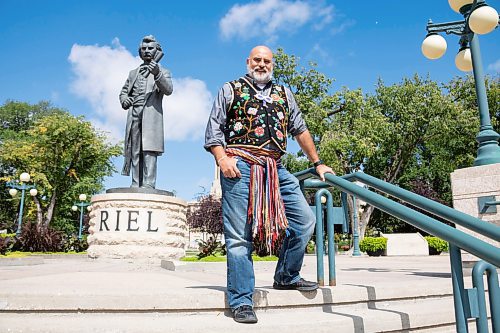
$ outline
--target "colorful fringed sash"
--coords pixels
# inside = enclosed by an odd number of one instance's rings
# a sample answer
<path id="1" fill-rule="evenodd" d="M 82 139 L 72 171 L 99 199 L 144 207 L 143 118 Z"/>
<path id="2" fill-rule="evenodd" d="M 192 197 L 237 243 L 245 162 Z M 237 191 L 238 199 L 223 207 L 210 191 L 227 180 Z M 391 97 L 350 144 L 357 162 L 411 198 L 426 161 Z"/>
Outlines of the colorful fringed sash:
<path id="1" fill-rule="evenodd" d="M 265 241 L 266 246 L 269 252 L 272 248 L 281 231 L 286 229 L 288 222 L 285 213 L 283 200 L 282 200 L 279 187 L 279 180 L 277 170 L 277 162 L 282 154 L 278 151 L 260 148 L 246 147 L 244 149 L 238 148 L 227 148 L 226 153 L 230 156 L 237 156 L 242 158 L 251 165 L 249 191 L 249 202 L 247 214 L 247 222 L 252 225 L 253 236 Z"/>

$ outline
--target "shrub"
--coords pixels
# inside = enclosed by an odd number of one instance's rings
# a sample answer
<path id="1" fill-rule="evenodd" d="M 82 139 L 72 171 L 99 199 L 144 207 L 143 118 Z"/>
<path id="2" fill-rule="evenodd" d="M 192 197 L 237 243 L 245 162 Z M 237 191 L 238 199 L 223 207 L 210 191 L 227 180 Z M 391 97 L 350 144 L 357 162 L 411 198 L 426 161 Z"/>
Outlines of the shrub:
<path id="1" fill-rule="evenodd" d="M 14 235 L 9 237 L 9 234 L 1 234 L 0 237 L 0 253 L 1 255 L 5 255 L 8 251 L 9 252 L 14 242 L 14 238 L 15 234 Z"/>
<path id="2" fill-rule="evenodd" d="M 31 252 L 55 252 L 62 251 L 64 248 L 62 233 L 46 226 L 27 222 L 22 229 L 21 234 L 17 240 L 16 248 L 22 251 Z"/>
<path id="3" fill-rule="evenodd" d="M 79 252 L 83 252 L 87 250 L 89 245 L 88 246 L 87 239 L 87 235 L 83 235 L 82 239 L 77 239 L 79 238 L 75 235 L 70 235 L 72 236 L 66 236 L 63 241 L 63 251 L 66 252 L 72 251 Z"/>
<path id="4" fill-rule="evenodd" d="M 212 237 L 207 237 L 209 238 L 205 241 L 201 240 L 198 240 L 199 250 L 197 257 L 199 259 L 210 256 L 215 256 L 216 252 L 218 252 L 222 247 L 221 242 L 217 241 L 216 239 Z"/>
<path id="5" fill-rule="evenodd" d="M 311 238 L 308 243 L 306 247 L 306 253 L 310 254 L 314 254 L 316 245 L 314 241 Z"/>
<path id="6" fill-rule="evenodd" d="M 433 236 L 427 236 L 423 237 L 425 238 L 428 244 L 429 248 L 433 248 L 437 253 L 440 253 L 444 251 L 447 252 L 448 250 L 448 242 L 445 241 L 437 237 Z"/>
<path id="7" fill-rule="evenodd" d="M 0 254 L 3 255 L 7 254 L 7 252 L 11 252 L 13 247 L 14 247 L 16 240 L 16 234 L 14 233 L 10 234 L 2 233 L 4 234 L 0 234 Z"/>
<path id="8" fill-rule="evenodd" d="M 366 252 L 375 252 L 379 250 L 385 250 L 387 246 L 387 238 L 383 237 L 366 237 L 362 239 L 359 245 L 361 251 Z"/>

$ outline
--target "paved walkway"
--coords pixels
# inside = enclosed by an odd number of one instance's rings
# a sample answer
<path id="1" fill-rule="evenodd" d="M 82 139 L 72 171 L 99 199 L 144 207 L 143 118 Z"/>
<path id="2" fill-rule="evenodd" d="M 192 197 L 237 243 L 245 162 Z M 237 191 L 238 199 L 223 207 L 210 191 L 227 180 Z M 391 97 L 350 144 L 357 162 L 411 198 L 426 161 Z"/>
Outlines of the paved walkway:
<path id="1" fill-rule="evenodd" d="M 84 257 L 62 258 L 44 259 L 42 264 L 34 265 L 10 266 L 0 263 L 0 332 L 40 332 L 26 322 L 30 320 L 39 325 L 55 317 L 61 323 L 58 327 L 63 331 L 65 326 L 75 320 L 83 322 L 94 321 L 96 327 L 124 325 L 127 320 L 134 324 L 136 316 L 141 316 L 142 320 L 162 314 L 156 330 L 152 328 L 149 332 L 160 332 L 169 318 L 177 318 L 179 333 L 188 322 L 196 332 L 203 327 L 203 316 L 218 320 L 220 329 L 233 324 L 226 307 L 224 292 L 226 263 L 178 263 L 174 272 L 160 267 L 159 263 L 154 264 L 130 260 L 90 260 Z M 316 306 L 331 308 L 330 313 L 338 313 L 338 319 L 356 326 L 356 320 L 361 320 L 367 333 L 369 325 L 379 325 L 377 318 L 396 316 L 394 322 L 404 326 L 412 311 L 412 300 L 430 295 L 437 298 L 436 308 L 445 308 L 448 323 L 454 314 L 450 298 L 452 291 L 448 256 L 354 257 L 346 255 L 337 255 L 336 287 L 323 287 L 312 293 L 273 290 L 272 285 L 275 262 L 254 262 L 256 277 L 256 291 L 254 299 L 258 315 L 262 322 L 261 329 L 271 331 L 276 329 L 275 318 L 286 319 L 291 330 L 307 323 L 310 319 L 307 314 Z M 316 278 L 316 256 L 306 256 L 302 272 L 304 278 L 312 280 Z M 382 310 L 384 303 L 397 301 L 409 302 L 410 309 Z M 354 309 L 349 315 L 346 309 L 361 306 L 369 305 L 364 311 L 375 312 L 375 316 L 358 318 L 361 310 Z M 333 322 L 330 315 L 324 325 L 326 332 Z M 275 313 L 286 308 L 302 309 L 298 311 Z M 325 258 L 325 281 L 328 281 L 328 266 Z M 317 314 L 319 320 L 329 312 L 325 310 Z M 188 319 L 193 314 L 201 314 L 196 321 Z M 136 322 L 137 329 L 129 332 L 143 332 Z M 71 332 L 86 332 L 73 327 Z M 411 323 L 421 319 L 411 317 Z M 351 328 L 348 332 L 362 332 Z M 52 332 L 53 327 L 41 332 Z M 101 332 L 118 332 L 111 329 Z M 271 322 L 267 327 L 263 324 L 267 321 Z M 296 316 L 297 312 L 305 316 Z"/>

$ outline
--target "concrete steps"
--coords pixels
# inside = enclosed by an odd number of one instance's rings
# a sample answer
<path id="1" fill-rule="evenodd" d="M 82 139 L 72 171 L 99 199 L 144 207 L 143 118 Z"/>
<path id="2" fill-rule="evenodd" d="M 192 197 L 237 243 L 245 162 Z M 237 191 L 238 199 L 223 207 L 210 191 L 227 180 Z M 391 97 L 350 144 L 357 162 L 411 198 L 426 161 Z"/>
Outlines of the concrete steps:
<path id="1" fill-rule="evenodd" d="M 223 293 L 219 290 L 189 289 L 177 294 L 138 295 L 128 294 L 88 295 L 84 293 L 46 290 L 37 295 L 19 293 L 10 297 L 0 296 L 4 303 L 0 312 L 0 332 L 63 332 L 67 333 L 94 332 L 118 333 L 153 332 L 223 332 L 227 330 L 234 332 L 250 332 L 258 328 L 259 333 L 284 331 L 288 333 L 301 332 L 395 332 L 424 329 L 428 332 L 445 332 L 454 329 L 453 299 L 449 291 L 438 286 L 434 289 L 424 285 L 415 284 L 411 288 L 389 285 L 374 287 L 358 285 L 344 285 L 333 287 L 323 287 L 316 292 L 302 293 L 295 291 L 278 291 L 268 287 L 258 287 L 254 300 L 259 321 L 258 325 L 244 325 L 235 323 L 226 307 Z M 93 274 L 88 275 L 79 278 L 91 279 Z M 113 281 L 114 276 L 107 276 L 106 280 Z"/>
<path id="2" fill-rule="evenodd" d="M 255 332 L 257 329 L 259 333 L 274 332 L 396 332 L 422 329 L 428 332 L 442 332 L 454 330 L 453 302 L 451 297 L 428 297 L 424 299 L 402 300 L 386 300 L 374 302 L 332 305 L 318 305 L 306 307 L 258 308 L 257 313 L 259 320 L 258 325 L 249 325 L 237 324 L 232 320 L 228 311 L 213 310 L 199 311 L 124 311 L 66 312 L 50 311 L 46 312 L 32 311 L 0 313 L 0 326 L 2 332 L 51 332 L 55 333 L 106 332 L 112 333 L 159 332 Z"/>
<path id="3" fill-rule="evenodd" d="M 282 291 L 273 289 L 271 284 L 275 263 L 256 262 L 256 289 L 254 300 L 259 323 L 255 325 L 238 324 L 233 321 L 225 300 L 225 263 L 189 264 L 177 267 L 175 271 L 168 271 L 156 265 L 112 261 L 102 262 L 79 260 L 46 260 L 43 265 L 0 268 L 0 332 L 50 332 L 57 333 L 104 332 L 108 333 L 209 332 L 303 332 L 454 332 L 454 310 L 447 258 L 347 258 L 338 257 L 337 286 L 321 288 L 314 292 Z M 303 269 L 304 276 L 310 280 L 315 274 L 315 258 L 306 258 Z"/>

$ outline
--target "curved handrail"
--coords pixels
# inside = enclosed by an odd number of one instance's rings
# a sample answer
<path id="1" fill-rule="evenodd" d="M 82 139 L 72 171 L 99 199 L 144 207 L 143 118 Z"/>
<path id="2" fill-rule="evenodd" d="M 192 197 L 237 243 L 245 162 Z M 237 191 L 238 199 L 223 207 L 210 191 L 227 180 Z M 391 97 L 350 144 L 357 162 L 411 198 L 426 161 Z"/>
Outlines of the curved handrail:
<path id="1" fill-rule="evenodd" d="M 347 180 L 335 175 L 327 173 L 323 184 L 315 183 L 319 187 L 325 187 L 325 184 L 339 188 L 343 191 L 356 196 L 368 203 L 387 213 L 403 220 L 412 225 L 441 238 L 497 266 L 500 266 L 500 249 L 492 245 L 445 224 L 424 214 L 415 211 L 403 205 L 393 201 L 381 195 L 354 184 Z M 319 177 L 314 168 L 311 168 L 294 174 L 298 179 L 303 181 L 311 177 Z"/>
<path id="2" fill-rule="evenodd" d="M 411 192 L 389 183 L 383 181 L 362 172 L 356 172 L 341 177 L 347 180 L 357 180 L 369 186 L 406 202 L 412 205 L 449 221 L 457 224 L 500 242 L 500 227 L 464 213 Z"/>

